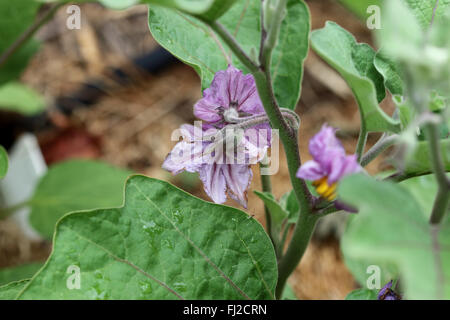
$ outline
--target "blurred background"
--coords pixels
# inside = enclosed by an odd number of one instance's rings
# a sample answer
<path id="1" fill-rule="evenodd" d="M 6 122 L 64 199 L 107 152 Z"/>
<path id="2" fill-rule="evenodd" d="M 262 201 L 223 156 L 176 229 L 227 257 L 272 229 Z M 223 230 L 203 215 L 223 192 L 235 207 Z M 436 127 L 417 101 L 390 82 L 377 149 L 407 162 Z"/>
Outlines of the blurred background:
<path id="1" fill-rule="evenodd" d="M 46 165 L 50 167 L 70 159 L 94 159 L 104 161 L 114 166 L 168 181 L 197 196 L 207 199 L 198 177 L 190 174 L 172 175 L 161 169 L 162 162 L 175 143 L 171 139 L 172 132 L 182 124 L 194 122 L 192 110 L 194 104 L 201 96 L 200 80 L 194 70 L 178 61 L 157 45 L 148 30 L 146 6 L 138 6 L 122 11 L 108 10 L 98 4 L 82 4 L 81 9 L 81 30 L 69 30 L 66 26 L 67 14 L 65 8 L 61 8 L 51 21 L 36 34 L 42 45 L 19 80 L 35 91 L 44 102 L 28 115 L 11 110 L 0 110 L 0 144 L 9 150 L 25 132 L 35 134 Z M 348 86 L 327 64 L 310 51 L 306 61 L 301 100 L 296 109 L 302 120 L 299 142 L 303 162 L 309 160 L 308 141 L 324 123 L 340 128 L 339 135 L 349 153 L 353 153 L 359 131 L 359 116 L 356 103 Z M 299 299 L 341 299 L 357 285 L 343 263 L 339 247 L 339 236 L 346 220 L 339 216 L 322 221 L 304 258 L 289 282 Z M 39 267 L 51 251 L 51 240 L 28 236 L 16 219 L 6 218 L 0 220 L 0 285 L 12 267 L 31 263 L 30 270 Z M 358 41 L 373 45 L 371 35 L 364 22 L 337 1 L 331 0 L 307 0 L 311 12 L 313 29 L 321 28 L 328 19 L 334 21 L 355 35 Z M 282 150 L 280 152 L 280 171 L 272 180 L 274 195 L 279 197 L 291 188 Z M 262 202 L 250 191 L 248 213 L 264 224 L 264 212 Z M 368 172 L 375 173 L 386 168 L 387 164 L 378 159 L 368 166 Z M 256 166 L 251 190 L 261 190 Z M 393 106 L 389 97 L 381 105 L 391 115 Z M 370 136 L 367 148 L 376 141 L 377 135 Z M 226 203 L 235 206 L 233 202 Z"/>

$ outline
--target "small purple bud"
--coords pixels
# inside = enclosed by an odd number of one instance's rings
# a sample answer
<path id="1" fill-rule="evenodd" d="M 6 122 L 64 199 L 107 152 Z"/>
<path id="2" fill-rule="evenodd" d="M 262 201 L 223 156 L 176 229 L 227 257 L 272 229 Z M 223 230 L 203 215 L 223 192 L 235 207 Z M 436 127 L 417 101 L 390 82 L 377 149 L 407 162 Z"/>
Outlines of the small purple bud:
<path id="1" fill-rule="evenodd" d="M 396 293 L 392 290 L 392 286 L 393 282 L 392 280 L 386 284 L 383 288 L 381 288 L 378 294 L 378 300 L 401 300 L 401 297 Z"/>

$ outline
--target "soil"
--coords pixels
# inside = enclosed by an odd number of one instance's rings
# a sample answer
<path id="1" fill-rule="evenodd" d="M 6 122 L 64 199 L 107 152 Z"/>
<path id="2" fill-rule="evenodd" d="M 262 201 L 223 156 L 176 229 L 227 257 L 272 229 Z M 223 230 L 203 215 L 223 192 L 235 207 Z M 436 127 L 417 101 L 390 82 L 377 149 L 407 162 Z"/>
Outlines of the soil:
<path id="1" fill-rule="evenodd" d="M 51 120 L 58 127 L 37 134 L 46 159 L 49 164 L 75 157 L 98 158 L 152 177 L 167 180 L 202 198 L 207 199 L 198 179 L 191 175 L 173 176 L 161 169 L 162 162 L 175 143 L 170 140 L 172 132 L 182 124 L 193 122 L 192 106 L 201 96 L 199 77 L 190 67 L 177 63 L 154 75 L 144 73 L 131 66 L 130 59 L 155 48 L 156 44 L 147 29 L 146 9 L 142 5 L 128 11 L 109 11 L 96 4 L 83 4 L 82 8 L 83 18 L 81 30 L 71 31 L 61 25 L 65 23 L 65 10 L 61 10 L 50 24 L 39 32 L 38 36 L 43 42 L 40 50 L 22 76 L 22 80 L 45 96 L 50 106 L 54 106 L 55 97 L 69 95 L 89 80 L 100 79 L 110 85 L 100 100 L 87 108 L 80 108 L 68 117 L 51 107 Z M 311 51 L 305 64 L 305 72 L 301 99 L 296 110 L 302 121 L 299 138 L 302 161 L 309 161 L 308 142 L 324 123 L 341 128 L 339 135 L 347 151 L 353 154 L 359 130 L 359 116 L 356 103 L 347 84 L 329 67 Z M 326 230 L 315 236 L 299 266 L 289 281 L 300 299 L 343 299 L 347 293 L 358 286 L 344 265 L 339 247 L 339 237 Z M 51 245 L 44 242 L 34 242 L 25 238 L 11 221 L 0 221 L 0 267 L 12 266 L 27 262 L 46 259 Z M 352 14 L 332 0 L 307 1 L 311 9 L 313 29 L 323 27 L 325 20 L 335 21 L 353 33 L 358 40 L 371 43 L 370 32 Z M 257 168 L 254 168 L 254 177 L 249 194 L 248 212 L 264 225 L 264 216 L 262 203 L 251 190 L 260 190 L 261 186 Z M 272 179 L 274 194 L 279 197 L 291 188 L 282 150 L 280 150 L 280 171 Z M 125 85 L 117 83 L 108 71 L 112 67 L 119 67 L 132 76 L 131 81 Z M 375 173 L 387 165 L 380 159 L 370 164 L 367 169 L 371 173 Z M 389 114 L 394 110 L 388 97 L 382 106 Z M 376 141 L 377 135 L 369 137 L 368 147 Z M 226 203 L 235 206 L 233 202 Z"/>

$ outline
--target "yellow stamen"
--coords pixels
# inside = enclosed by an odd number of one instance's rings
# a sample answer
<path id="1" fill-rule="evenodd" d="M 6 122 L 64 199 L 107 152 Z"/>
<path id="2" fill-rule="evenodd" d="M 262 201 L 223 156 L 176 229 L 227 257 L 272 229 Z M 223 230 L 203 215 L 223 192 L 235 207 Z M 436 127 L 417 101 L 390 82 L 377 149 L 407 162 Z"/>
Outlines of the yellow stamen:
<path id="1" fill-rule="evenodd" d="M 328 180 L 327 176 L 317 180 L 313 182 L 313 186 L 315 187 L 318 194 L 329 201 L 333 201 L 336 197 L 337 196 L 336 191 L 337 185 L 338 184 L 334 183 L 330 185 L 328 184 Z"/>

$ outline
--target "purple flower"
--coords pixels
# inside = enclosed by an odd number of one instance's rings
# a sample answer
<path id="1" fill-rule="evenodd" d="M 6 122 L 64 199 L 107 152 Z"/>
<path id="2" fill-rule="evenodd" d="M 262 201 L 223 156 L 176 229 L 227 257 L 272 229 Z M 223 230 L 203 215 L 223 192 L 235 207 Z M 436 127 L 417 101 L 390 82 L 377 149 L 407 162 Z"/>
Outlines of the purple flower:
<path id="1" fill-rule="evenodd" d="M 251 74 L 244 75 L 243 72 L 230 65 L 227 70 L 218 71 L 215 75 L 210 88 L 204 90 L 204 97 L 194 105 L 194 116 L 218 127 L 222 127 L 228 123 L 224 119 L 224 112 L 231 112 L 238 117 L 245 116 L 249 116 L 259 114 L 264 114 L 264 109 L 258 94 L 254 79 Z"/>
<path id="2" fill-rule="evenodd" d="M 201 126 L 183 125 L 180 130 L 183 140 L 177 143 L 164 162 L 163 168 L 175 174 L 185 171 L 192 172 L 198 172 L 206 193 L 216 203 L 226 202 L 227 194 L 246 208 L 247 202 L 246 191 L 251 183 L 252 175 L 250 165 L 261 161 L 271 144 L 271 129 L 264 117 L 265 112 L 258 94 L 253 75 L 245 75 L 239 70 L 230 65 L 227 70 L 223 70 L 216 73 L 210 88 L 204 90 L 204 97 L 194 105 L 194 115 L 206 122 Z"/>
<path id="3" fill-rule="evenodd" d="M 177 143 L 173 149 L 166 158 L 162 167 L 176 175 L 183 171 L 194 172 L 198 172 L 206 193 L 216 203 L 225 203 L 227 194 L 243 206 L 247 208 L 247 196 L 246 191 L 250 184 L 252 177 L 248 156 L 242 160 L 245 162 L 241 164 L 236 163 L 234 156 L 228 154 L 222 140 L 217 143 L 210 141 L 205 141 L 204 137 L 213 135 L 219 131 L 205 124 L 203 127 L 188 125 L 181 126 L 179 133 L 184 139 Z M 247 144 L 247 147 L 252 147 L 246 139 L 242 139 L 243 144 Z M 245 147 L 237 147 L 238 150 Z M 252 149 L 251 152 L 259 152 Z M 257 154 L 252 155 L 257 157 Z"/>
<path id="4" fill-rule="evenodd" d="M 378 300 L 401 300 L 401 297 L 392 290 L 392 286 L 393 282 L 392 280 L 389 282 L 381 289 L 380 290 L 378 294 Z"/>
<path id="5" fill-rule="evenodd" d="M 336 183 L 343 177 L 349 174 L 359 172 L 361 168 L 357 161 L 356 155 L 346 155 L 345 150 L 340 142 L 335 135 L 336 129 L 335 129 L 324 124 L 319 132 L 309 141 L 309 150 L 314 160 L 308 161 L 301 166 L 297 173 L 297 177 L 312 181 L 318 193 L 323 197 L 331 201 L 336 198 Z"/>

